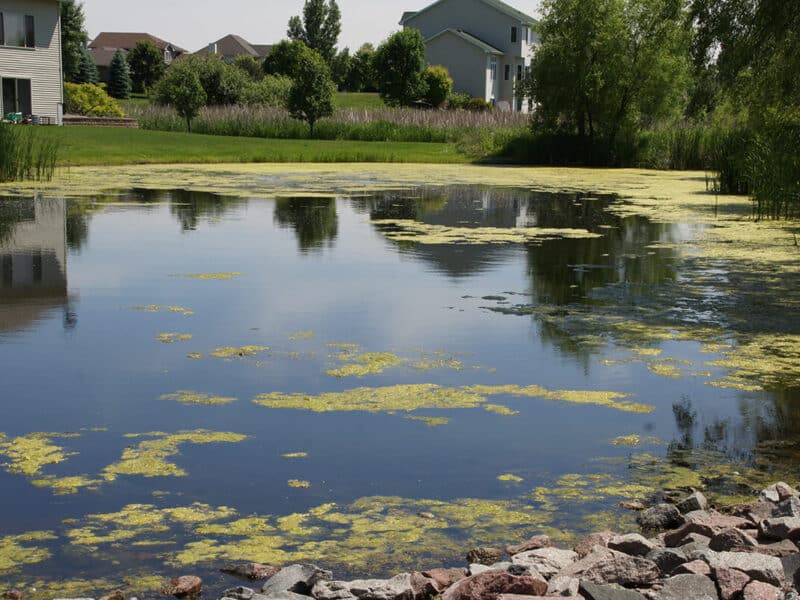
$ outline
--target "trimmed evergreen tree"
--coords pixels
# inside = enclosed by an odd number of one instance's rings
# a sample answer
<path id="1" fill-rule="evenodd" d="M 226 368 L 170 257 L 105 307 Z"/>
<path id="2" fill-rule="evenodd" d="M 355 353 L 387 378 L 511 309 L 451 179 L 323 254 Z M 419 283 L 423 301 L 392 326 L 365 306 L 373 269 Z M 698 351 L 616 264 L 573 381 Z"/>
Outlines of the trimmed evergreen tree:
<path id="1" fill-rule="evenodd" d="M 122 50 L 117 50 L 114 55 L 111 62 L 109 75 L 108 92 L 112 97 L 119 99 L 126 99 L 130 97 L 132 85 L 128 63 L 125 54 Z"/>
<path id="2" fill-rule="evenodd" d="M 81 55 L 79 67 L 75 82 L 82 84 L 93 84 L 97 85 L 99 82 L 99 73 L 95 62 L 88 49 L 84 48 L 81 51 Z"/>

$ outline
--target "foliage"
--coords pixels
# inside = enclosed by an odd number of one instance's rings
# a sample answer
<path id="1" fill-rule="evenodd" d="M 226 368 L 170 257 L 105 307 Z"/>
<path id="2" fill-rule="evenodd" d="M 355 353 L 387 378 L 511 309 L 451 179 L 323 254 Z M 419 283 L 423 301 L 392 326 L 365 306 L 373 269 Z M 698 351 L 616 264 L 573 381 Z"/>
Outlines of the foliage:
<path id="1" fill-rule="evenodd" d="M 349 48 L 345 48 L 333 58 L 330 66 L 333 80 L 339 90 L 349 89 L 348 85 L 350 78 L 350 73 L 353 67 L 353 59 L 350 54 Z"/>
<path id="2" fill-rule="evenodd" d="M 289 94 L 287 108 L 292 118 L 305 121 L 309 124 L 311 137 L 313 137 L 315 124 L 319 119 L 333 114 L 333 101 L 334 87 L 329 69 L 322 56 L 312 50 L 307 50 L 299 62 L 300 69 L 295 78 Z"/>
<path id="3" fill-rule="evenodd" d="M 40 128 L 24 127 L 14 125 L 0 124 L 0 182 L 4 182 L 28 180 L 51 180 L 54 173 L 60 150 L 60 144 L 57 140 L 44 136 Z"/>
<path id="4" fill-rule="evenodd" d="M 236 57 L 233 62 L 233 66 L 240 70 L 253 81 L 260 81 L 262 78 L 264 73 L 262 64 L 252 56 L 248 54 L 243 54 Z"/>
<path id="5" fill-rule="evenodd" d="M 468 104 L 471 99 L 470 95 L 465 93 L 451 93 L 448 99 L 448 108 L 455 110 L 462 109 L 466 109 Z"/>
<path id="6" fill-rule="evenodd" d="M 103 88 L 98 85 L 88 83 L 84 84 L 64 83 L 64 90 L 65 112 L 78 115 L 104 117 L 122 117 L 125 115 L 118 104 Z"/>
<path id="7" fill-rule="evenodd" d="M 478 112 L 484 112 L 492 110 L 492 105 L 483 99 L 481 98 L 470 98 L 465 107 L 468 110 Z"/>
<path id="8" fill-rule="evenodd" d="M 61 0 L 61 41 L 63 74 L 65 81 L 74 82 L 78 80 L 83 51 L 88 40 L 88 35 L 85 29 L 85 18 L 82 4 L 77 0 Z"/>
<path id="9" fill-rule="evenodd" d="M 177 71 L 182 73 L 191 72 L 199 79 L 205 95 L 205 103 L 209 105 L 227 105 L 241 103 L 242 95 L 251 82 L 248 78 L 240 69 L 228 64 L 218 56 L 214 55 L 199 56 L 193 55 L 173 63 L 166 71 L 165 78 L 169 77 L 171 73 Z M 157 97 L 161 103 L 170 104 L 157 92 Z M 160 83 L 157 89 L 161 89 Z"/>
<path id="10" fill-rule="evenodd" d="M 424 93 L 424 84 L 423 75 L 425 64 L 425 45 L 420 31 L 416 29 L 406 29 L 395 33 L 380 45 L 375 54 L 373 62 L 380 95 L 389 106 L 408 106 L 419 99 Z"/>
<path id="11" fill-rule="evenodd" d="M 130 52 L 127 58 L 134 90 L 140 93 L 148 93 L 163 75 L 165 67 L 162 53 L 155 44 L 148 40 L 140 40 Z"/>
<path id="12" fill-rule="evenodd" d="M 275 76 L 267 75 L 245 87 L 242 92 L 241 103 L 248 106 L 277 107 L 285 106 L 288 100 L 291 87 L 293 82 L 290 78 L 283 76 Z"/>
<path id="13" fill-rule="evenodd" d="M 335 0 L 306 0 L 303 9 L 303 17 L 295 16 L 289 20 L 287 35 L 290 39 L 302 42 L 311 49 L 317 51 L 327 63 L 331 64 L 336 53 L 336 48 L 341 30 L 341 12 Z"/>
<path id="14" fill-rule="evenodd" d="M 368 92 L 377 92 L 377 86 L 376 75 L 374 67 L 374 62 L 375 50 L 371 43 L 364 43 L 352 57 L 351 66 L 346 87 L 347 90 L 355 92 L 361 91 Z"/>
<path id="15" fill-rule="evenodd" d="M 775 218 L 800 218 L 800 110 L 780 111 L 773 109 L 763 116 L 763 124 L 755 138 L 747 158 L 748 166 L 748 176 L 759 215 Z"/>
<path id="16" fill-rule="evenodd" d="M 114 55 L 110 64 L 108 90 L 109 95 L 115 98 L 122 99 L 127 99 L 130 95 L 132 86 L 129 68 L 125 53 L 121 50 L 117 50 Z"/>
<path id="17" fill-rule="evenodd" d="M 291 41 L 287 40 L 283 40 L 273 46 L 264 63 L 264 69 L 267 74 L 274 75 L 280 75 L 292 77 L 298 72 L 298 66 L 306 48 L 307 48 L 303 42 L 295 40 Z"/>
<path id="18" fill-rule="evenodd" d="M 82 48 L 79 67 L 77 76 L 74 78 L 75 83 L 84 84 L 88 83 L 97 85 L 99 82 L 99 72 L 94 60 L 87 48 Z"/>
<path id="19" fill-rule="evenodd" d="M 191 133 L 191 121 L 206 103 L 207 95 L 196 72 L 190 68 L 170 68 L 158 84 L 157 94 L 160 101 L 174 107 L 178 115 L 186 121 L 187 128 Z"/>
<path id="20" fill-rule="evenodd" d="M 448 71 L 445 67 L 436 65 L 427 67 L 424 73 L 424 80 L 426 91 L 425 96 L 425 100 L 432 105 L 436 107 L 442 106 L 448 98 L 452 92 L 453 80 L 450 76 Z"/>

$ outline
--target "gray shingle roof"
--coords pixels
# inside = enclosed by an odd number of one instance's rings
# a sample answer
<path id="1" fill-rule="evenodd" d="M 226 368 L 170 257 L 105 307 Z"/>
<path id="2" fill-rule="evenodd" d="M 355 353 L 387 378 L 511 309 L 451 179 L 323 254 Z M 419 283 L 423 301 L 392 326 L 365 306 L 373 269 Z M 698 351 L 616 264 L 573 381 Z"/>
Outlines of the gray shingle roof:
<path id="1" fill-rule="evenodd" d="M 536 24 L 537 20 L 530 16 L 512 7 L 501 0 L 481 0 L 481 1 L 503 13 L 526 24 Z M 438 0 L 418 11 L 408 11 L 403 14 L 400 23 L 402 26 L 407 21 L 446 0 Z"/>

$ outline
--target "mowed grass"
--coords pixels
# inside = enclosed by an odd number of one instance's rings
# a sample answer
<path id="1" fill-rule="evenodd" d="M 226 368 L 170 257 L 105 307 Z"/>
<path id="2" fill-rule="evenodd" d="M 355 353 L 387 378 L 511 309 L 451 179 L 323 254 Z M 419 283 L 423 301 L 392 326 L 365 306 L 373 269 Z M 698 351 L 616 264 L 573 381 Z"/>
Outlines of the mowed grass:
<path id="1" fill-rule="evenodd" d="M 273 139 L 215 136 L 173 132 L 94 127 L 75 127 L 41 128 L 43 135 L 60 141 L 58 166 L 146 164 L 249 162 L 406 162 L 431 163 L 467 163 L 471 159 L 458 151 L 454 144 L 401 142 L 376 142 Z"/>
<path id="2" fill-rule="evenodd" d="M 337 109 L 384 109 L 387 107 L 377 93 L 365 93 L 343 92 L 338 92 L 334 98 L 334 107 Z"/>

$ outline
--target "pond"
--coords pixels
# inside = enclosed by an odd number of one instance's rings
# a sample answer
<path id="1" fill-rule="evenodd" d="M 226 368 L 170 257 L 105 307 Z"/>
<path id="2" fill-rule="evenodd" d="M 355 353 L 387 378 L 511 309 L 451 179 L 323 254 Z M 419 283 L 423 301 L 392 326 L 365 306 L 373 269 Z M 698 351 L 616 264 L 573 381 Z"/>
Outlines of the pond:
<path id="1" fill-rule="evenodd" d="M 541 531 L 565 544 L 596 528 L 634 528 L 634 515 L 616 505 L 623 500 L 649 500 L 662 490 L 703 489 L 716 503 L 744 499 L 773 479 L 797 481 L 800 413 L 799 277 L 789 224 L 753 223 L 745 199 L 718 199 L 706 192 L 702 174 L 452 168 L 318 167 L 134 168 L 123 174 L 80 169 L 39 190 L 6 188 L 0 203 L 0 361 L 3 370 L 0 409 L 0 580 L 43 597 L 95 594 L 121 588 L 148 598 L 167 576 L 199 574 L 212 594 L 237 584 L 217 570 L 231 561 L 317 562 L 341 577 L 390 575 L 404 570 L 459 565 L 472 545 L 510 545 Z"/>

